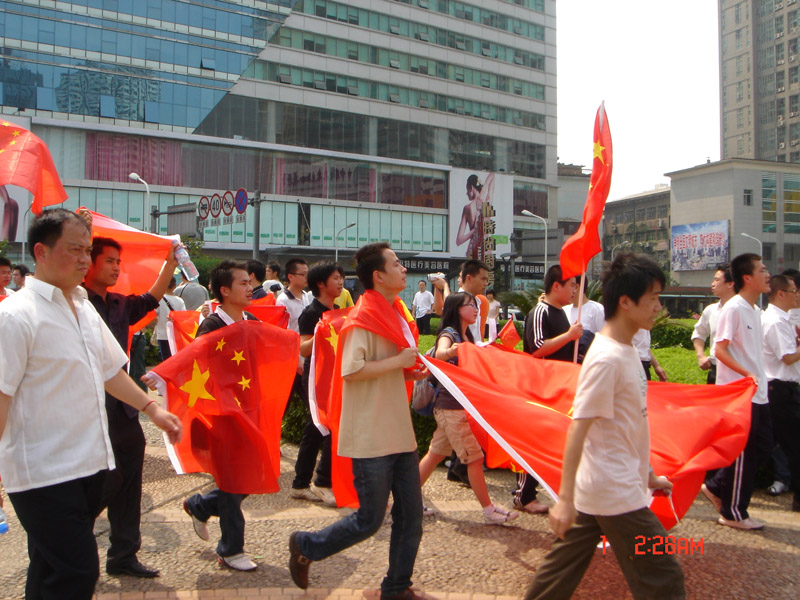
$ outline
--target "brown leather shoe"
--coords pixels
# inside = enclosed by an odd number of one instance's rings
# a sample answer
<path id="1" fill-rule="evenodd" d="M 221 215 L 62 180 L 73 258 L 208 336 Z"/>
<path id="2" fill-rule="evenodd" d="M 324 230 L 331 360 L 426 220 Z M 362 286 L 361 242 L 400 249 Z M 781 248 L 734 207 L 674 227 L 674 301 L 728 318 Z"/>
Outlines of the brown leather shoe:
<path id="1" fill-rule="evenodd" d="M 302 555 L 296 540 L 298 532 L 294 532 L 290 535 L 289 542 L 289 549 L 290 553 L 289 566 L 290 573 L 293 581 L 299 588 L 306 589 L 309 583 L 308 576 L 309 567 L 312 561 L 306 557 Z"/>
<path id="2" fill-rule="evenodd" d="M 418 595 L 413 589 L 409 587 L 405 590 L 397 594 L 393 594 L 389 595 L 381 593 L 380 600 L 424 600 L 423 596 Z"/>

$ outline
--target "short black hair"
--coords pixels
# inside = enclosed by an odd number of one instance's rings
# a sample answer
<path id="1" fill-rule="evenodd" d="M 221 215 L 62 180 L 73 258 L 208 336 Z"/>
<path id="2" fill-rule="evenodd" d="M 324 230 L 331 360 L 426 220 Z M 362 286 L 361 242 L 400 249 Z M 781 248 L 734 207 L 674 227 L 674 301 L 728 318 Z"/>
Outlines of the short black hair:
<path id="1" fill-rule="evenodd" d="M 221 287 L 226 287 L 231 288 L 233 284 L 233 270 L 242 270 L 247 271 L 247 265 L 245 262 L 230 260 L 226 259 L 219 263 L 210 273 L 210 287 L 216 299 L 221 303 L 224 299 L 221 292 Z"/>
<path id="2" fill-rule="evenodd" d="M 63 231 L 63 224 L 69 220 L 74 219 L 82 224 L 91 233 L 89 226 L 79 215 L 71 211 L 61 208 L 53 208 L 45 211 L 31 222 L 28 231 L 28 237 L 29 251 L 34 260 L 36 259 L 35 252 L 35 247 L 37 243 L 41 243 L 51 248 L 55 245 L 62 235 Z"/>
<path id="3" fill-rule="evenodd" d="M 320 261 L 310 267 L 307 279 L 308 285 L 314 297 L 319 297 L 319 284 L 325 285 L 334 272 L 338 271 L 343 278 L 345 277 L 344 269 L 337 263 L 330 261 Z"/>
<path id="4" fill-rule="evenodd" d="M 723 271 L 724 281 L 727 283 L 732 283 L 733 281 L 730 265 L 729 263 L 721 263 L 716 266 L 716 271 Z M 800 274 L 800 271 L 797 272 Z"/>
<path id="5" fill-rule="evenodd" d="M 800 286 L 800 270 L 792 268 L 785 268 L 781 273 L 781 274 L 791 278 L 799 288 Z"/>
<path id="6" fill-rule="evenodd" d="M 482 269 L 488 272 L 489 270 L 488 266 L 482 261 L 471 259 L 461 264 L 461 275 L 462 283 L 465 281 L 467 276 L 477 276 Z"/>
<path id="7" fill-rule="evenodd" d="M 175 279 L 174 274 L 170 279 L 169 283 L 168 284 L 168 289 L 173 289 L 177 284 L 176 277 Z"/>
<path id="8" fill-rule="evenodd" d="M 266 268 L 263 262 L 255 259 L 247 260 L 247 270 L 248 274 L 253 276 L 261 284 L 266 278 Z"/>
<path id="9" fill-rule="evenodd" d="M 769 279 L 770 291 L 768 296 L 771 303 L 779 291 L 785 291 L 789 288 L 791 279 L 786 275 L 780 274 L 778 275 L 774 275 Z"/>
<path id="10" fill-rule="evenodd" d="M 10 260 L 8 258 L 0 256 L 0 266 L 12 268 L 12 264 Z"/>
<path id="11" fill-rule="evenodd" d="M 91 259 L 93 264 L 98 256 L 102 254 L 105 248 L 110 247 L 115 248 L 118 252 L 122 253 L 122 246 L 114 239 L 106 237 L 95 237 L 92 241 Z"/>
<path id="12" fill-rule="evenodd" d="M 286 262 L 286 273 L 287 277 L 291 274 L 296 274 L 296 269 L 297 265 L 307 265 L 306 259 L 298 258 L 293 258 Z"/>
<path id="13" fill-rule="evenodd" d="M 551 291 L 554 284 L 559 283 L 563 286 L 570 278 L 564 279 L 562 270 L 559 264 L 554 264 L 549 267 L 544 278 L 544 288 L 545 294 L 549 294 Z"/>
<path id="14" fill-rule="evenodd" d="M 485 293 L 488 297 L 489 294 L 495 295 L 495 291 L 494 288 L 488 288 Z"/>
<path id="15" fill-rule="evenodd" d="M 605 316 L 608 321 L 616 314 L 620 300 L 624 295 L 631 299 L 634 303 L 638 303 L 641 297 L 651 289 L 656 282 L 661 285 L 662 291 L 666 284 L 666 278 L 662 269 L 654 259 L 647 255 L 629 251 L 617 253 L 613 262 L 606 263 L 602 277 L 603 301 Z"/>
<path id="16" fill-rule="evenodd" d="M 26 276 L 30 273 L 30 269 L 24 264 L 20 263 L 21 264 L 14 265 L 12 270 L 19 270 L 21 276 L 25 277 Z"/>
<path id="17" fill-rule="evenodd" d="M 280 266 L 277 262 L 273 261 L 268 264 L 268 268 L 274 272 L 276 279 L 280 277 L 281 268 Z"/>
<path id="18" fill-rule="evenodd" d="M 392 248 L 388 242 L 375 242 L 362 247 L 355 253 L 354 257 L 356 264 L 356 272 L 358 277 L 365 289 L 369 290 L 374 288 L 373 275 L 374 271 L 384 271 L 386 262 L 383 254 L 384 250 Z"/>
<path id="19" fill-rule="evenodd" d="M 761 256 L 753 253 L 745 253 L 739 255 L 732 260 L 730 266 L 734 284 L 734 290 L 737 294 L 744 286 L 744 276 L 753 274 L 754 270 L 754 262 L 762 260 Z"/>

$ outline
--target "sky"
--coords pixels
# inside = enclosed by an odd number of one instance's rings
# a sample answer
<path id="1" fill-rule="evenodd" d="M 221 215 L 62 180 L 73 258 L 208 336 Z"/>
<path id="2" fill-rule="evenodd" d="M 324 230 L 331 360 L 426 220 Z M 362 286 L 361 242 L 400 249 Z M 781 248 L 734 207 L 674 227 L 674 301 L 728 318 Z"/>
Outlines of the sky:
<path id="1" fill-rule="evenodd" d="M 719 124 L 719 66 L 717 0 L 673 0 L 658 2 L 639 0 L 557 0 L 557 82 L 558 162 L 591 166 L 593 125 L 597 109 L 604 100 L 613 141 L 614 161 L 609 201 L 652 189 L 658 184 L 670 182 L 665 173 L 720 159 Z"/>

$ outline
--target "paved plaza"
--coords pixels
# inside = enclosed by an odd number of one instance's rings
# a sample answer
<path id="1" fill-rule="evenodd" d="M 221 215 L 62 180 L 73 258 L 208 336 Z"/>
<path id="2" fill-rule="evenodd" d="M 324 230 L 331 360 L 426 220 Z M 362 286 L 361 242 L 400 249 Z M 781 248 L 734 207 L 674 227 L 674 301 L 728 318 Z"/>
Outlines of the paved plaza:
<path id="1" fill-rule="evenodd" d="M 182 508 L 182 500 L 189 494 L 210 489 L 214 482 L 206 475 L 174 475 L 160 435 L 145 417 L 143 421 L 148 439 L 143 506 L 141 562 L 161 569 L 161 577 L 151 580 L 107 576 L 102 568 L 96 597 L 103 600 L 189 598 L 226 598 L 275 600 L 279 598 L 375 598 L 388 561 L 389 526 L 383 527 L 372 539 L 310 567 L 310 587 L 305 593 L 292 584 L 288 570 L 288 536 L 293 530 L 317 530 L 335 521 L 348 510 L 288 498 L 297 446 L 283 446 L 281 493 L 247 498 L 243 505 L 247 521 L 246 549 L 260 566 L 254 572 L 242 573 L 218 566 L 214 549 L 219 532 L 217 519 L 210 521 L 211 543 L 199 540 Z M 428 505 L 438 510 L 438 514 L 424 519 L 424 533 L 416 564 L 414 585 L 426 598 L 454 600 L 520 598 L 553 540 L 544 516 L 523 515 L 510 526 L 484 525 L 477 500 L 468 488 L 445 480 L 445 468 L 438 468 L 422 491 Z M 762 532 L 739 532 L 717 525 L 713 507 L 700 495 L 672 536 L 702 541 L 702 553 L 678 557 L 686 574 L 688 598 L 717 599 L 800 599 L 800 513 L 790 512 L 791 496 L 769 497 L 759 490 L 753 497 L 752 514 L 768 523 Z M 0 599 L 23 598 L 27 562 L 25 535 L 7 501 L 11 531 L 0 538 Z M 611 550 L 605 557 L 599 549 L 574 598 L 622 599 L 631 597 Z M 486 472 L 490 494 L 495 501 L 509 505 L 514 476 L 505 470 Z M 108 542 L 108 523 L 103 513 L 95 526 L 103 566 Z"/>

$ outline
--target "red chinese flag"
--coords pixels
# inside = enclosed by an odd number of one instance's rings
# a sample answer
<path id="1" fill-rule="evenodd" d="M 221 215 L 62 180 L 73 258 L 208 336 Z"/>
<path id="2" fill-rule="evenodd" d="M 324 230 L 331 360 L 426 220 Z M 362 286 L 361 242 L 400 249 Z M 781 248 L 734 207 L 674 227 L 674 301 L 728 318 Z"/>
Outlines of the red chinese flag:
<path id="1" fill-rule="evenodd" d="M 481 348 L 471 344 L 461 344 L 459 348 L 459 367 L 433 359 L 424 359 L 439 380 L 466 407 L 473 430 L 486 453 L 487 465 L 491 467 L 519 466 L 539 479 L 544 489 L 554 497 L 560 485 L 563 451 L 580 367 L 571 363 L 535 359 L 526 354 L 508 352 L 493 346 Z M 731 464 L 744 448 L 749 430 L 751 398 L 756 388 L 749 379 L 723 386 L 691 385 L 652 382 L 648 388 L 648 409 L 651 438 L 651 464 L 657 474 L 668 476 L 674 485 L 672 497 L 677 514 L 682 517 L 695 499 L 706 471 Z M 667 498 L 657 497 L 650 506 L 667 529 L 674 526 L 675 520 Z"/>
<path id="2" fill-rule="evenodd" d="M 220 490 L 232 493 L 247 494 L 273 493 L 279 491 L 281 421 L 294 379 L 299 349 L 299 337 L 296 332 L 255 321 L 241 321 L 200 337 L 183 350 L 152 370 L 164 383 L 167 409 L 181 419 L 184 434 L 180 443 L 168 446 L 170 456 L 177 473 L 204 472 L 213 475 Z"/>
<path id="3" fill-rule="evenodd" d="M 346 319 L 353 307 L 326 311 L 316 326 L 314 334 L 314 340 L 311 359 L 309 365 L 311 375 L 309 379 L 309 402 L 312 419 L 319 430 L 325 435 L 330 432 L 331 426 L 328 411 L 328 403 L 331 393 L 339 336 Z"/>
<path id="4" fill-rule="evenodd" d="M 34 197 L 31 209 L 34 214 L 40 215 L 43 207 L 63 203 L 68 197 L 61 183 L 48 148 L 40 138 L 28 130 L 5 120 L 0 120 L 0 185 L 15 185 L 30 191 Z"/>
<path id="5" fill-rule="evenodd" d="M 373 290 L 367 290 L 352 309 L 339 332 L 338 343 L 327 405 L 327 414 L 331 432 L 332 460 L 332 487 L 338 506 L 358 507 L 358 499 L 353 483 L 352 465 L 350 459 L 338 455 L 339 420 L 341 416 L 342 392 L 341 363 L 341 351 L 349 331 L 354 327 L 365 329 L 383 337 L 396 344 L 399 349 L 416 346 L 418 338 L 418 332 L 414 319 L 401 299 L 397 297 L 392 305 L 380 294 Z M 407 385 L 407 392 L 410 399 L 411 385 Z"/>
<path id="6" fill-rule="evenodd" d="M 268 293 L 267 295 L 261 298 L 251 300 L 250 309 L 254 306 L 272 306 L 276 305 L 276 301 L 274 296 L 272 293 Z"/>
<path id="7" fill-rule="evenodd" d="M 578 229 L 563 245 L 560 256 L 560 262 L 564 279 L 584 273 L 589 261 L 602 250 L 599 234 L 599 228 L 610 187 L 612 172 L 612 141 L 604 105 L 601 105 L 597 112 L 594 129 L 593 148 L 593 162 L 590 186 L 581 224 Z"/>
<path id="8" fill-rule="evenodd" d="M 506 348 L 514 349 L 521 340 L 516 329 L 514 319 L 509 319 L 498 335 L 498 339 Z"/>
<path id="9" fill-rule="evenodd" d="M 194 340 L 200 323 L 200 314 L 197 310 L 187 311 L 169 311 L 170 322 L 167 327 L 167 331 L 174 353 L 183 349 Z M 283 329 L 287 328 L 289 317 L 284 306 L 256 305 L 250 304 L 245 310 L 255 316 L 259 321 L 270 324 Z"/>

